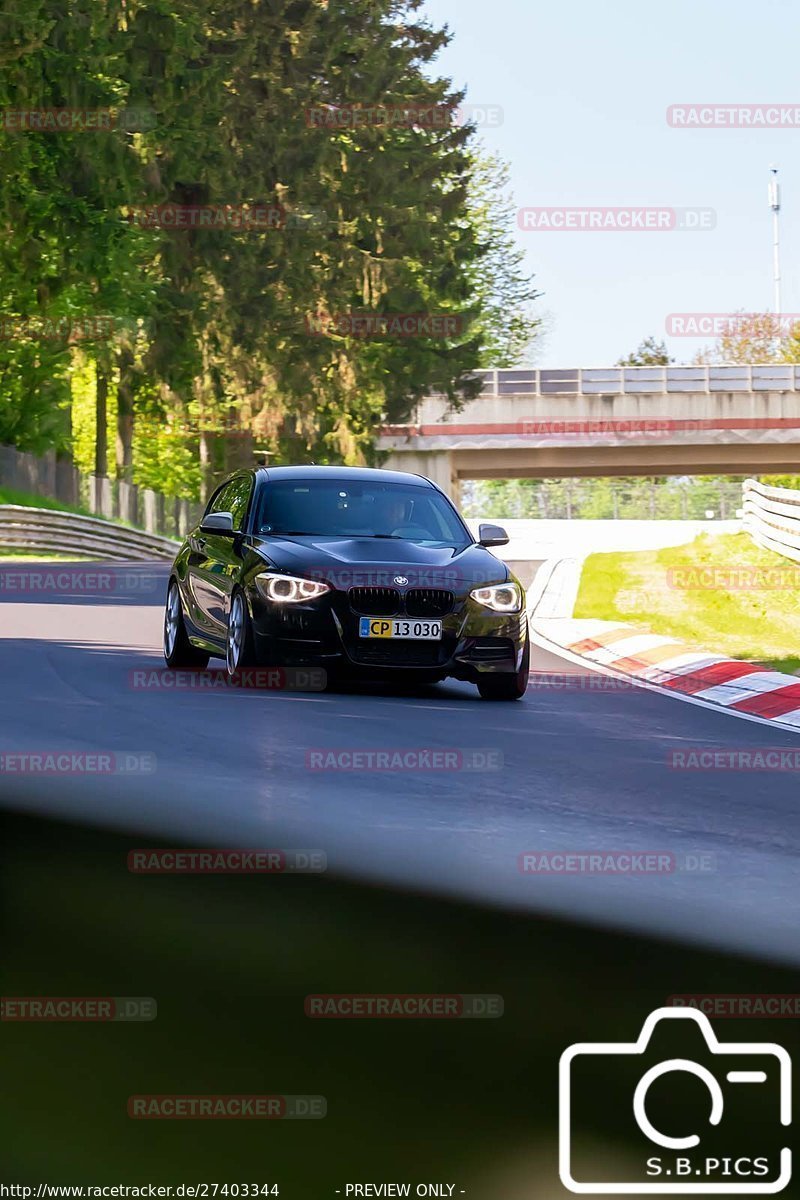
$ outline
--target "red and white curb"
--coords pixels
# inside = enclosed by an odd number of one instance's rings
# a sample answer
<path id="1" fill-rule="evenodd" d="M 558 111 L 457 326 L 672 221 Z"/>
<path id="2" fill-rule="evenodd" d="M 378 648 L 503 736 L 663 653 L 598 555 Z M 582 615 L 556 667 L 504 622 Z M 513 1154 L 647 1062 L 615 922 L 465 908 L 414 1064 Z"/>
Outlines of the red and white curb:
<path id="1" fill-rule="evenodd" d="M 759 664 L 732 659 L 700 649 L 678 639 L 652 633 L 632 625 L 603 620 L 540 616 L 542 601 L 546 601 L 548 588 L 546 583 L 538 602 L 530 613 L 531 632 L 535 641 L 574 662 L 589 665 L 603 673 L 627 678 L 647 689 L 658 690 L 683 700 L 724 710 L 741 718 L 778 725 L 793 730 L 800 730 L 800 681 L 798 677 L 770 670 Z M 551 570 L 548 579 L 557 577 L 557 570 Z"/>

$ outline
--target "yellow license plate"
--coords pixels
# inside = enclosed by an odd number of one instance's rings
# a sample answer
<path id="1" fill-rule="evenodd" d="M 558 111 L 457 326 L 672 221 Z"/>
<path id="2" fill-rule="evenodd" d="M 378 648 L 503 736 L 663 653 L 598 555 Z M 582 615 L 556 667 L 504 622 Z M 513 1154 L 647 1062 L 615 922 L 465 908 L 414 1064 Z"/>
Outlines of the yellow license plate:
<path id="1" fill-rule="evenodd" d="M 359 623 L 359 636 L 363 638 L 380 638 L 418 640 L 442 640 L 442 620 L 431 620 L 407 618 L 379 618 L 361 617 Z"/>

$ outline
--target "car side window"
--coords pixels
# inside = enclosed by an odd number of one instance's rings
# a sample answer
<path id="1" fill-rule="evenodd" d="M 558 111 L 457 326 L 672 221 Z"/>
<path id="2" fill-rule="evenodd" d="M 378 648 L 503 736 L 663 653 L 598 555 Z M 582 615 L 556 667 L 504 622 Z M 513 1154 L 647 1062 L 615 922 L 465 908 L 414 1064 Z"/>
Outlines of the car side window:
<path id="1" fill-rule="evenodd" d="M 204 516 L 214 513 L 224 511 L 230 511 L 227 501 L 230 484 L 224 484 L 213 494 L 205 510 Z"/>
<path id="2" fill-rule="evenodd" d="M 213 495 L 204 515 L 219 512 L 231 512 L 233 517 L 233 528 L 241 531 L 247 513 L 252 487 L 252 478 L 246 475 L 237 477 L 225 484 Z"/>
<path id="3" fill-rule="evenodd" d="M 244 475 L 233 480 L 225 490 L 227 503 L 226 511 L 230 511 L 233 516 L 233 526 L 234 530 L 240 531 L 243 527 L 247 513 L 252 489 L 252 477 Z"/>

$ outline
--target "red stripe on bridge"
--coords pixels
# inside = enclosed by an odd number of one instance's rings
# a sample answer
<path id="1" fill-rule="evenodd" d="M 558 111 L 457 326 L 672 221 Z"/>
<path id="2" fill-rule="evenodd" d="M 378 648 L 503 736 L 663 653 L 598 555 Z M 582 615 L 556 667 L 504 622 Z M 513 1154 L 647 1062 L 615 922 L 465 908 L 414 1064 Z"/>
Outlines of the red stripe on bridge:
<path id="1" fill-rule="evenodd" d="M 800 429 L 800 417 L 764 418 L 730 418 L 674 419 L 651 417 L 640 419 L 611 419 L 591 421 L 535 420 L 506 423 L 447 423 L 428 425 L 394 425 L 383 427 L 380 431 L 381 436 L 397 436 L 504 435 L 534 436 L 544 434 L 559 436 L 564 434 L 621 433 L 663 433 L 731 429 L 741 430 L 756 429 Z"/>

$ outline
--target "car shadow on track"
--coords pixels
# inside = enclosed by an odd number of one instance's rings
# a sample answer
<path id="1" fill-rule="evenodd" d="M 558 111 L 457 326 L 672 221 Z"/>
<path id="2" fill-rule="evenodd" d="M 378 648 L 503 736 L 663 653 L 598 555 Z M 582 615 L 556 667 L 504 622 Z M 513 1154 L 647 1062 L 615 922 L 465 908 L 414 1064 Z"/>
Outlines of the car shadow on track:
<path id="1" fill-rule="evenodd" d="M 448 679 L 434 683 L 424 682 L 405 682 L 401 680 L 341 680 L 331 679 L 324 694 L 332 696 L 370 696 L 383 699 L 456 700 L 462 701 L 481 700 L 475 686 L 452 679 Z"/>

